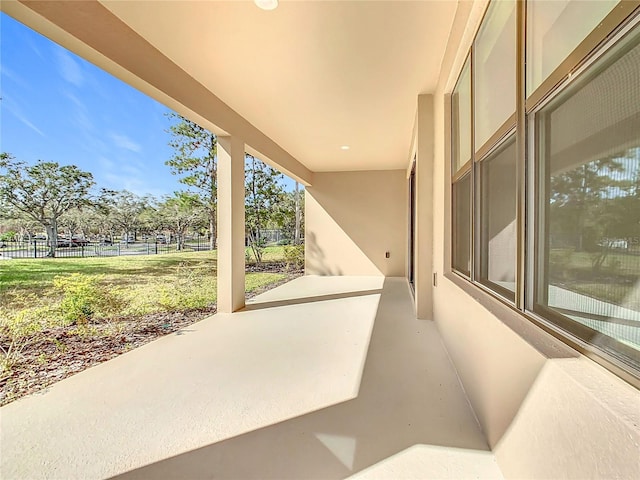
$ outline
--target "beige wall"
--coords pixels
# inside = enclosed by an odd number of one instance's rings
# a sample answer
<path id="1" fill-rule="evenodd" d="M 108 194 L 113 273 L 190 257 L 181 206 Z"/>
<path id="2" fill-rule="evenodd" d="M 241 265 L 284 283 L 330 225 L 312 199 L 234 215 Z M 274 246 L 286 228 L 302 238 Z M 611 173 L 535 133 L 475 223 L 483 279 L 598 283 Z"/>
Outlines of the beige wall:
<path id="1" fill-rule="evenodd" d="M 447 277 L 439 275 L 440 280 L 433 290 L 434 318 L 479 422 L 506 478 L 640 478 L 640 393 L 633 387 L 551 336 L 476 288 L 453 280 L 449 273 Z M 476 26 L 482 15 L 483 5 L 462 2 L 459 6 L 439 86 L 434 98 L 434 168 L 433 183 L 434 205 L 434 271 L 440 274 L 448 270 L 449 173 L 447 161 L 449 132 L 445 108 L 446 98 L 462 65 Z"/>
<path id="2" fill-rule="evenodd" d="M 568 478 L 635 479 L 640 478 L 640 400 L 638 392 L 582 356 L 577 359 L 547 360 L 514 420 L 494 451 L 501 469 L 506 478 Z"/>
<path id="3" fill-rule="evenodd" d="M 431 248 L 433 241 L 433 195 L 432 186 L 434 154 L 434 100 L 433 95 L 419 95 L 417 100 L 416 137 L 416 211 L 420 213 L 416 214 L 415 231 L 415 242 L 416 248 L 414 261 L 415 275 L 415 305 L 417 318 L 427 320 L 433 320 L 432 282 L 433 276 L 433 252 Z"/>
<path id="4" fill-rule="evenodd" d="M 388 171 L 370 171 L 315 173 L 313 186 L 306 188 L 305 207 L 305 268 L 307 274 L 326 275 L 367 275 L 404 276 L 406 268 L 408 201 L 408 181 L 403 170 Z M 388 250 L 390 257 L 384 258 Z"/>
<path id="5" fill-rule="evenodd" d="M 487 300 L 479 290 L 470 294 L 449 278 L 442 277 L 433 291 L 434 318 L 478 420 L 506 478 L 640 478 L 640 392 L 590 360 L 579 354 L 523 318 L 508 312 L 509 308 Z M 444 95 L 435 95 L 436 136 L 434 175 L 434 271 L 445 272 L 445 209 L 449 207 L 446 202 L 444 144 Z"/>
<path id="6" fill-rule="evenodd" d="M 495 446 L 512 421 L 536 376 L 544 363 L 544 356 L 531 346 L 475 299 L 466 293 L 442 274 L 447 271 L 446 265 L 445 222 L 449 218 L 445 213 L 449 210 L 448 199 L 451 190 L 445 187 L 450 177 L 448 166 L 445 161 L 445 96 L 441 92 L 434 99 L 434 130 L 435 134 L 433 187 L 434 197 L 434 245 L 434 271 L 439 272 L 440 282 L 433 288 L 434 316 L 448 351 L 490 446 Z"/>

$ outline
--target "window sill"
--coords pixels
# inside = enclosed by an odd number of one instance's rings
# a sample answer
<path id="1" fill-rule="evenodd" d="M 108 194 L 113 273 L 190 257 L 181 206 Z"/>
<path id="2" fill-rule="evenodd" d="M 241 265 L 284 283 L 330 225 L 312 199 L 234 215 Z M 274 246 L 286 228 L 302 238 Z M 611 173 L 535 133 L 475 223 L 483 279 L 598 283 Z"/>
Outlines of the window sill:
<path id="1" fill-rule="evenodd" d="M 491 292 L 480 284 L 473 283 L 469 280 L 452 271 L 446 271 L 443 276 L 462 290 L 535 349 L 548 359 L 569 358 L 578 358 L 581 354 L 594 361 L 636 388 L 640 388 L 640 372 L 633 372 L 625 364 L 562 330 L 548 321 L 531 313 L 518 310 L 505 299 L 496 293 Z"/>

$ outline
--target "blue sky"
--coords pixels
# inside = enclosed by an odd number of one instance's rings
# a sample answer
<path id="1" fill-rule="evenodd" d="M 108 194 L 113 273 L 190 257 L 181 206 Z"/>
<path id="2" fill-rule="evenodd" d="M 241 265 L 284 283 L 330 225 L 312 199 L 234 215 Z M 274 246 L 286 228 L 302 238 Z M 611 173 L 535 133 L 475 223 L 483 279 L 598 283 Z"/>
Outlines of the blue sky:
<path id="1" fill-rule="evenodd" d="M 126 189 L 140 195 L 149 194 L 161 196 L 184 188 L 163 163 L 172 156 L 172 149 L 167 146 L 170 136 L 166 131 L 172 122 L 165 115 L 171 110 L 4 14 L 0 12 L 0 63 L 1 67 L 0 88 L 0 150 L 29 163 L 35 163 L 38 159 L 74 165 L 93 174 L 98 187 L 121 190 Z"/>

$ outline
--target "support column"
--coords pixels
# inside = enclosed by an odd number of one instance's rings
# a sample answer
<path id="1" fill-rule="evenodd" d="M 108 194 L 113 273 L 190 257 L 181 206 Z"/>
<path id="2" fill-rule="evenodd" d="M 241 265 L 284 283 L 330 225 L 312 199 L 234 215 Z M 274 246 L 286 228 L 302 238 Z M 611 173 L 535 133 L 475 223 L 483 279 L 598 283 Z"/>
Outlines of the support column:
<path id="1" fill-rule="evenodd" d="M 223 313 L 231 313 L 243 308 L 245 304 L 245 212 L 244 159 L 245 153 L 243 141 L 236 137 L 224 136 L 218 136 L 217 157 L 218 161 L 217 196 L 218 200 L 217 207 L 217 311 Z"/>
<path id="2" fill-rule="evenodd" d="M 434 126 L 434 106 L 433 95 L 424 94 L 418 96 L 417 136 L 416 181 L 416 210 L 415 241 L 416 248 L 415 257 L 415 297 L 417 318 L 431 320 L 433 316 L 433 204 Z"/>

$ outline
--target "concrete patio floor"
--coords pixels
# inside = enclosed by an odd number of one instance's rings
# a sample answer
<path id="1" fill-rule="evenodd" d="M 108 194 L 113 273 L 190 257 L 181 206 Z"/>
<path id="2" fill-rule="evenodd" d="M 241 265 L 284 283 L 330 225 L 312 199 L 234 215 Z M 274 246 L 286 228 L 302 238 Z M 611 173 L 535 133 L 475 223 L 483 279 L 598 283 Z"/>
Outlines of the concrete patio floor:
<path id="1" fill-rule="evenodd" d="M 253 299 L 244 311 L 229 315 L 219 314 L 65 380 L 45 391 L 1 408 L 1 478 L 189 478 L 244 478 L 339 479 L 358 473 L 358 478 L 497 478 L 501 476 L 471 410 L 433 322 L 415 320 L 408 283 L 401 278 L 304 276 Z"/>

